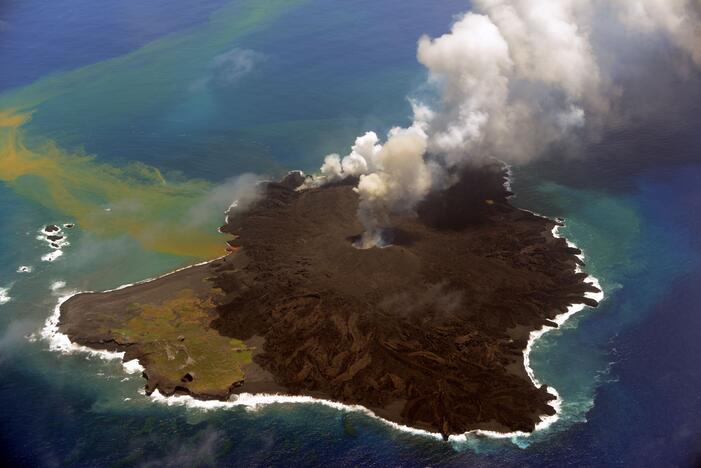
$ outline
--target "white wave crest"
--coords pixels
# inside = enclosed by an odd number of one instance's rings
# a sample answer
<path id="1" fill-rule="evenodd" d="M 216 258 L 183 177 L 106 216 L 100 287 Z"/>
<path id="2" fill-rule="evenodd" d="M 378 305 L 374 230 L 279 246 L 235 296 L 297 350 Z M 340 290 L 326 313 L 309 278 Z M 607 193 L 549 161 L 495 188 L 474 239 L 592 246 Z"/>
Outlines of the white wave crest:
<path id="1" fill-rule="evenodd" d="M 123 359 L 125 353 L 93 349 L 71 342 L 67 335 L 60 332 L 58 326 L 60 318 L 60 309 L 61 305 L 74 295 L 78 294 L 75 290 L 60 297 L 52 313 L 47 319 L 40 333 L 41 338 L 48 342 L 50 350 L 63 354 L 84 353 L 96 357 L 107 360 Z"/>
<path id="2" fill-rule="evenodd" d="M 11 287 L 11 286 L 8 287 L 0 288 L 0 305 L 4 304 L 10 301 L 12 299 L 9 295 L 9 291 Z"/>
<path id="3" fill-rule="evenodd" d="M 55 250 L 51 252 L 46 254 L 41 257 L 41 261 L 48 262 L 52 262 L 54 261 L 63 255 L 63 251 L 59 249 Z"/>

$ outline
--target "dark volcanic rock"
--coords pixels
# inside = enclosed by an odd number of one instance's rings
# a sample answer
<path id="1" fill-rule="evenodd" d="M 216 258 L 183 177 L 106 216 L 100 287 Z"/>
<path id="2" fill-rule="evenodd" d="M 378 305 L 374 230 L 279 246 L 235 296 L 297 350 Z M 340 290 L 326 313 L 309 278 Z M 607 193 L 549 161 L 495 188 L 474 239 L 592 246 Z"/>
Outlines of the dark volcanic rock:
<path id="1" fill-rule="evenodd" d="M 290 171 L 279 183 L 282 185 L 287 187 L 291 189 L 295 189 L 303 184 L 305 180 L 304 174 L 300 171 Z"/>
<path id="2" fill-rule="evenodd" d="M 269 184 L 264 200 L 220 229 L 236 236 L 233 244 L 241 249 L 229 262 L 222 262 L 214 283 L 227 294 L 212 325 L 225 335 L 245 339 L 256 334 L 265 337 L 265 349 L 253 359 L 275 376 L 275 381 L 293 393 L 319 394 L 348 403 L 359 403 L 404 424 L 449 434 L 477 428 L 531 431 L 543 414 L 553 414 L 546 388 L 535 388 L 524 370 L 523 355 L 529 332 L 542 327 L 571 304 L 585 302 L 584 293 L 593 289 L 576 270 L 576 252 L 551 234 L 555 222 L 509 206 L 501 167 L 466 169 L 460 182 L 446 191 L 433 194 L 417 209 L 417 215 L 396 217 L 387 233 L 393 246 L 366 250 L 352 248 L 352 241 L 363 231 L 356 218 L 357 197 L 349 183 L 297 192 L 282 184 Z"/>
<path id="3" fill-rule="evenodd" d="M 367 406 L 383 418 L 448 435 L 475 429 L 532 431 L 542 416 L 554 413 L 546 387 L 536 388 L 525 371 L 523 354 L 531 331 L 555 324 L 551 321 L 574 303 L 596 304 L 584 294 L 596 291 L 576 269 L 579 251 L 551 234 L 556 222 L 510 206 L 503 186 L 505 171 L 497 165 L 464 170 L 460 182 L 445 191 L 432 194 L 414 213 L 394 217 L 385 233 L 390 247 L 359 250 L 351 245 L 363 230 L 356 217 L 358 202 L 352 181 L 297 192 L 303 176 L 293 172 L 280 182 L 265 184 L 265 195 L 246 212 L 233 214 L 221 231 L 232 234 L 236 254 L 147 283 L 107 293 L 77 295 L 62 306 L 60 329 L 75 341 L 90 346 L 125 350 L 130 359 L 139 357 L 146 369 L 149 391 L 158 388 L 165 393 L 183 391 L 205 398 L 239 392 L 281 392 L 307 395 Z M 242 369 L 246 379 L 226 384 L 211 395 L 199 395 L 190 388 L 193 375 L 180 370 L 175 381 L 150 382 L 148 356 L 137 355 L 138 343 L 116 343 L 111 333 L 135 313 L 128 305 L 156 303 L 187 287 L 194 287 L 201 297 L 211 294 L 214 318 L 209 326 L 225 336 L 245 341 L 254 361 Z"/>

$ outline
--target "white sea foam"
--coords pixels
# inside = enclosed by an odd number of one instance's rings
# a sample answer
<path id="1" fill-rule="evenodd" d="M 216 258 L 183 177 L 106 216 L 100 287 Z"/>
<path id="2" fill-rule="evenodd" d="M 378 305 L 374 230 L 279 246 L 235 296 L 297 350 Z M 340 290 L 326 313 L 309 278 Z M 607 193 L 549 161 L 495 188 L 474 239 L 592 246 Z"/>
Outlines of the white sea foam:
<path id="1" fill-rule="evenodd" d="M 4 304 L 10 301 L 12 299 L 9 295 L 9 291 L 11 287 L 12 286 L 7 286 L 9 287 L 0 287 L 0 305 Z"/>
<path id="2" fill-rule="evenodd" d="M 442 440 L 441 434 L 399 424 L 382 418 L 364 406 L 343 404 L 335 401 L 304 396 L 276 394 L 255 394 L 243 393 L 232 397 L 231 401 L 209 400 L 199 400 L 188 395 L 179 395 L 165 396 L 156 390 L 149 396 L 153 401 L 170 406 L 183 406 L 205 411 L 241 407 L 254 411 L 261 407 L 274 404 L 317 404 L 343 411 L 363 413 L 397 430 L 404 432 Z M 80 352 L 108 360 L 117 359 L 123 360 L 124 353 L 98 350 L 72 343 L 66 335 L 60 333 L 58 326 L 61 305 L 76 293 L 72 293 L 61 297 L 41 332 L 41 336 L 48 341 L 50 349 L 65 354 Z M 497 439 L 509 439 L 528 438 L 536 432 L 545 430 L 558 420 L 561 413 L 562 400 L 556 389 L 547 386 L 547 391 L 556 398 L 551 403 L 556 414 L 542 416 L 532 432 L 515 431 L 511 432 L 501 432 L 478 429 L 458 435 L 451 435 L 448 440 L 453 443 L 463 443 L 474 437 L 483 437 Z M 530 365 L 530 355 L 535 342 L 546 333 L 556 328 L 545 326 L 539 330 L 531 332 L 524 354 L 524 364 L 527 374 L 535 386 L 541 386 Z M 206 261 L 190 266 L 180 268 L 160 276 L 122 285 L 104 292 L 119 290 L 138 284 L 142 284 L 162 278 L 191 267 L 203 265 L 210 262 Z M 586 304 L 572 304 L 566 312 L 551 320 L 561 326 L 572 316 L 585 308 Z M 598 280 L 591 275 L 584 280 L 600 289 L 598 293 L 585 293 L 585 296 L 599 302 L 605 297 Z M 122 364 L 124 371 L 130 374 L 144 371 L 139 361 L 135 359 Z M 559 225 L 552 229 L 554 237 L 561 237 L 558 233 Z M 576 248 L 575 244 L 567 240 L 568 245 Z M 539 214 L 530 212 L 542 218 L 551 219 Z M 577 256 L 583 261 L 585 255 L 581 254 Z M 581 272 L 578 265 L 574 271 Z M 142 388 L 139 393 L 145 394 Z"/>
<path id="3" fill-rule="evenodd" d="M 66 285 L 67 284 L 63 281 L 55 281 L 51 283 L 50 288 L 54 292 L 59 290 L 65 287 Z"/>
<path id="4" fill-rule="evenodd" d="M 71 342 L 68 336 L 59 331 L 60 309 L 62 304 L 75 295 L 83 293 L 88 293 L 94 291 L 70 291 L 60 296 L 52 314 L 47 319 L 40 333 L 41 338 L 45 340 L 49 343 L 49 349 L 64 354 L 85 353 L 91 356 L 106 360 L 114 360 L 118 359 L 123 361 L 124 356 L 124 352 L 119 352 L 94 349 Z M 155 278 L 146 279 L 138 282 L 125 284 L 113 289 L 105 290 L 105 292 L 120 290 L 138 284 L 146 283 L 157 279 L 162 278 L 191 267 L 203 265 L 215 260 L 211 260 L 177 269 Z M 144 369 L 136 359 L 126 362 L 121 362 L 126 373 L 132 374 L 138 372 L 143 372 Z M 60 281 L 52 283 L 52 289 L 60 283 L 63 283 L 55 290 L 65 287 L 65 283 Z M 224 257 L 219 257 L 217 260 Z"/>
<path id="5" fill-rule="evenodd" d="M 395 429 L 404 432 L 440 440 L 444 437 L 439 433 L 407 426 L 382 418 L 366 407 L 359 405 L 351 405 L 325 399 L 315 398 L 308 396 L 273 394 L 256 394 L 244 393 L 233 396 L 230 401 L 210 400 L 200 400 L 188 395 L 180 395 L 164 396 L 156 389 L 150 396 L 153 401 L 170 406 L 182 406 L 198 410 L 209 411 L 242 407 L 251 411 L 255 411 L 265 406 L 277 404 L 313 404 L 325 406 L 341 411 L 362 413 Z M 458 435 L 450 435 L 448 441 L 455 443 L 463 443 L 473 437 L 483 437 L 499 439 L 509 439 L 519 437 L 529 437 L 531 433 L 516 431 L 507 433 L 477 429 Z M 536 430 L 541 430 L 552 423 L 558 416 L 547 416 L 536 426 Z M 558 412 L 559 404 L 553 404 Z"/>
<path id="6" fill-rule="evenodd" d="M 59 257 L 63 255 L 63 251 L 59 249 L 58 249 L 44 255 L 41 257 L 41 261 L 48 262 L 52 262 L 59 258 Z"/>
<path id="7" fill-rule="evenodd" d="M 76 290 L 60 297 L 52 313 L 45 322 L 44 326 L 40 332 L 40 336 L 48 342 L 50 350 L 64 354 L 85 353 L 92 356 L 107 360 L 122 359 L 125 354 L 122 352 L 116 352 L 101 350 L 97 350 L 76 344 L 70 341 L 67 335 L 60 332 L 58 326 L 60 315 L 60 306 L 71 297 L 77 294 Z"/>
<path id="8" fill-rule="evenodd" d="M 52 231 L 47 229 L 48 225 L 39 230 L 39 234 L 36 238 L 47 243 L 52 250 L 52 251 L 42 256 L 40 261 L 49 262 L 53 262 L 63 255 L 63 248 L 70 245 L 68 238 L 59 225 L 53 225 L 56 229 Z M 56 240 L 51 240 L 48 236 L 61 236 L 61 238 Z"/>
<path id="9" fill-rule="evenodd" d="M 18 267 L 16 271 L 18 273 L 30 273 L 33 271 L 33 267 L 31 266 L 22 265 Z"/>
<path id="10" fill-rule="evenodd" d="M 526 349 L 524 351 L 524 364 L 529 377 L 535 386 L 539 387 L 542 385 L 535 376 L 534 372 L 530 364 L 530 355 L 536 341 L 546 333 L 562 326 L 572 316 L 586 308 L 586 304 L 573 304 L 568 307 L 567 311 L 555 317 L 552 321 L 558 325 L 558 327 L 545 326 L 539 330 L 533 331 L 530 334 Z M 561 411 L 562 401 L 556 389 L 548 386 L 548 392 L 555 396 L 555 400 L 552 405 L 556 411 L 554 415 L 542 417 L 540 424 L 536 426 L 536 430 L 541 430 L 546 428 L 559 419 L 559 415 Z M 585 297 L 601 302 L 605 295 L 598 279 L 590 275 L 583 281 L 592 285 L 597 288 L 600 292 L 586 292 Z M 552 229 L 553 236 L 557 238 L 561 238 L 558 232 L 561 226 L 557 225 Z M 569 240 L 565 239 L 569 247 L 576 248 L 578 247 Z M 582 252 L 576 256 L 583 261 L 585 257 Z M 575 272 L 580 273 L 581 269 L 578 264 L 575 268 Z M 538 216 L 543 216 L 536 213 L 532 213 Z"/>
<path id="11" fill-rule="evenodd" d="M 410 427 L 386 420 L 378 416 L 366 407 L 359 405 L 349 405 L 329 400 L 303 396 L 275 394 L 254 394 L 244 393 L 234 396 L 231 401 L 208 400 L 199 400 L 187 395 L 180 395 L 164 396 L 156 389 L 150 396 L 153 401 L 170 406 L 182 406 L 207 411 L 243 407 L 251 411 L 255 411 L 265 406 L 276 404 L 312 404 L 325 406 L 342 411 L 363 413 L 380 421 L 396 429 L 407 432 L 439 439 L 443 438 L 440 434 Z"/>
<path id="12" fill-rule="evenodd" d="M 130 374 L 140 373 L 144 372 L 145 368 L 141 365 L 138 359 L 133 359 L 129 361 L 123 362 L 122 366 L 125 371 Z"/>

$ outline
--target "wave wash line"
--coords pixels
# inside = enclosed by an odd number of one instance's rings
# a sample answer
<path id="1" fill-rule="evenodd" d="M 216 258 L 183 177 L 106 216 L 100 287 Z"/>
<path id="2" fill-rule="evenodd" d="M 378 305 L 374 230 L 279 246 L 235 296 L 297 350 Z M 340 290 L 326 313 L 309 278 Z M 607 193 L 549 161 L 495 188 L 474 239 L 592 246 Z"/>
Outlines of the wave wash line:
<path id="1" fill-rule="evenodd" d="M 313 404 L 325 406 L 342 411 L 362 413 L 373 418 L 394 429 L 408 433 L 442 440 L 443 436 L 439 433 L 413 428 L 384 419 L 362 405 L 349 405 L 334 401 L 306 396 L 275 394 L 257 394 L 243 393 L 232 397 L 230 401 L 211 400 L 207 401 L 199 400 L 187 395 L 163 396 L 157 389 L 149 396 L 153 401 L 171 406 L 183 406 L 193 409 L 207 411 L 227 409 L 242 407 L 252 410 L 265 406 L 277 404 Z M 48 342 L 50 350 L 64 354 L 82 353 L 108 361 L 121 360 L 124 371 L 128 374 L 143 372 L 144 368 L 136 359 L 123 363 L 124 352 L 97 350 L 71 342 L 67 336 L 59 331 L 60 308 L 63 303 L 81 292 L 73 291 L 60 297 L 52 313 L 47 319 L 40 333 L 41 338 Z M 448 441 L 452 443 L 464 443 L 473 436 L 497 439 L 510 439 L 527 438 L 552 426 L 559 419 L 562 409 L 561 399 L 556 389 L 548 385 L 548 392 L 555 396 L 553 404 L 555 415 L 542 417 L 532 433 L 519 431 L 509 432 L 501 432 L 477 429 L 458 435 L 449 436 Z M 531 333 L 523 355 L 526 371 L 533 384 L 538 387 L 541 385 L 530 366 L 530 354 L 537 340 L 550 331 L 557 329 L 547 326 Z M 560 327 L 574 315 L 588 307 L 584 304 L 571 304 L 566 311 L 553 319 Z M 123 289 L 156 280 L 191 267 L 204 265 L 209 262 L 202 262 L 195 265 L 178 269 L 155 278 L 151 278 L 135 283 L 124 284 L 107 292 Z M 604 297 L 604 292 L 586 293 L 585 296 L 600 302 Z M 598 279 L 589 275 L 585 280 L 602 291 Z M 554 227 L 552 234 L 559 238 L 558 227 Z M 570 247 L 576 247 L 574 243 L 567 241 Z M 578 265 L 574 271 L 581 271 Z M 579 258 L 583 259 L 584 255 L 580 253 Z"/>

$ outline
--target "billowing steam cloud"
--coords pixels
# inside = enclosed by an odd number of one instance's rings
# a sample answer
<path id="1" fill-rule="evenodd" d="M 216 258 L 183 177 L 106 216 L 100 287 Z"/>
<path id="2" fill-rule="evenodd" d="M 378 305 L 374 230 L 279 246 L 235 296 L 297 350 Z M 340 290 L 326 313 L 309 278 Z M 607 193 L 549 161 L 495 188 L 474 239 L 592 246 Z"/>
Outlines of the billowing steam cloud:
<path id="1" fill-rule="evenodd" d="M 414 119 L 410 128 L 392 128 L 384 145 L 373 131 L 357 138 L 350 153 L 343 157 L 333 154 L 326 157 L 320 173 L 306 184 L 312 186 L 340 180 L 350 176 L 358 176 L 359 217 L 366 229 L 361 247 L 371 247 L 381 240 L 380 232 L 390 214 L 412 210 L 430 190 L 450 185 L 458 167 L 494 157 L 512 163 L 524 163 L 536 157 L 554 142 L 587 138 L 604 128 L 621 89 L 602 69 L 592 39 L 597 15 L 612 14 L 618 27 L 625 27 L 633 41 L 636 34 L 656 34 L 685 53 L 697 65 L 701 66 L 701 2 L 696 0 L 526 0 L 475 0 L 475 11 L 464 14 L 452 26 L 450 32 L 436 38 L 420 37 L 416 57 L 427 68 L 429 82 L 439 95 L 435 102 L 412 101 Z"/>
<path id="2" fill-rule="evenodd" d="M 432 185 L 432 175 L 425 157 L 427 149 L 427 135 L 420 126 L 414 126 L 407 129 L 396 127 L 390 131 L 386 143 L 380 145 L 378 136 L 373 132 L 369 132 L 357 138 L 350 154 L 344 157 L 334 154 L 326 156 L 319 175 L 307 181 L 306 187 L 319 185 L 340 180 L 352 176 L 359 176 L 359 182 L 355 189 L 360 199 L 358 215 L 365 228 L 358 247 L 367 248 L 377 245 L 381 240 L 381 228 L 387 221 L 387 216 L 392 213 L 410 210 L 428 193 Z"/>
<path id="3" fill-rule="evenodd" d="M 697 0 L 616 0 L 621 9 L 620 18 L 624 25 L 638 32 L 664 34 L 675 45 L 688 53 L 697 66 L 701 66 L 701 3 Z"/>
<path id="4" fill-rule="evenodd" d="M 423 157 L 426 152 L 426 137 L 424 133 L 410 129 L 395 129 L 390 135 L 389 139 L 377 153 L 373 165 L 377 167 L 377 171 L 361 175 L 356 190 L 360 197 L 359 210 L 359 217 L 366 229 L 361 240 L 362 246 L 372 246 L 381 242 L 380 231 L 382 223 L 386 221 L 382 216 L 397 211 L 404 211 L 410 209 L 427 194 L 431 186 L 431 175 Z"/>

